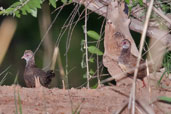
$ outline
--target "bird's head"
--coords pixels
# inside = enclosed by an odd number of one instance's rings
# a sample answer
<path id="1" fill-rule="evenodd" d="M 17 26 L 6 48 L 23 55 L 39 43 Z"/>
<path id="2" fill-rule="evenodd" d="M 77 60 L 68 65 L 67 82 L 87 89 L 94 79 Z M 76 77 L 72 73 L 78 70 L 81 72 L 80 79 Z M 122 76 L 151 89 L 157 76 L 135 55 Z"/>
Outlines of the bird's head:
<path id="1" fill-rule="evenodd" d="M 32 60 L 33 62 L 34 60 L 34 55 L 32 51 L 30 50 L 25 50 L 24 54 L 21 59 L 25 59 L 26 60 L 26 64 L 27 63 Z"/>
<path id="2" fill-rule="evenodd" d="M 129 40 L 125 39 L 123 40 L 122 41 L 122 49 L 130 49 L 131 47 L 131 42 Z"/>

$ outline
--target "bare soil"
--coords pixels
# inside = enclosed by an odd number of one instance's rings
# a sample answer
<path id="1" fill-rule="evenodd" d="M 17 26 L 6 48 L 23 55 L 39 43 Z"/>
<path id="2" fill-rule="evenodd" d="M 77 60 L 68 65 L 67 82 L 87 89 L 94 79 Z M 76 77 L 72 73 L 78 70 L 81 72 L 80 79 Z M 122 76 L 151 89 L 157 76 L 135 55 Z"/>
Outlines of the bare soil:
<path id="1" fill-rule="evenodd" d="M 44 113 L 49 114 L 69 114 L 78 112 L 81 114 L 110 114 L 114 113 L 120 109 L 128 102 L 131 85 L 132 80 L 128 78 L 122 81 L 116 86 L 111 86 L 101 87 L 97 89 L 88 89 L 84 88 L 80 89 L 75 89 L 73 88 L 69 90 L 64 90 L 56 88 L 50 89 L 42 87 L 36 88 L 24 88 L 16 85 L 10 86 L 0 86 L 0 114 L 12 114 L 16 113 L 16 106 L 18 111 L 22 111 L 23 114 L 40 114 Z M 167 104 L 162 102 L 156 101 L 158 96 L 171 96 L 171 91 L 161 89 L 157 87 L 150 82 L 151 85 L 146 87 L 142 87 L 142 82 L 138 80 L 137 85 L 136 97 L 140 105 L 136 105 L 136 114 L 144 113 L 143 107 L 148 110 L 157 114 L 171 114 L 171 104 Z M 128 109 L 127 107 L 123 112 L 123 114 L 128 114 Z M 146 81 L 147 84 L 147 78 Z"/>

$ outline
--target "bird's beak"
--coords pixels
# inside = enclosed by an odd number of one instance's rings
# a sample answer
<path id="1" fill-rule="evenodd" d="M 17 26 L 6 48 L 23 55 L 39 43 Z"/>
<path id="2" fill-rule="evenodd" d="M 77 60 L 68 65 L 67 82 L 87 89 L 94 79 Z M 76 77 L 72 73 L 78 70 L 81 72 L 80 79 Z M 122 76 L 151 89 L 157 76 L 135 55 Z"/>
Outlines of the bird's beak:
<path id="1" fill-rule="evenodd" d="M 24 54 L 21 58 L 22 59 L 26 58 L 25 57 Z"/>

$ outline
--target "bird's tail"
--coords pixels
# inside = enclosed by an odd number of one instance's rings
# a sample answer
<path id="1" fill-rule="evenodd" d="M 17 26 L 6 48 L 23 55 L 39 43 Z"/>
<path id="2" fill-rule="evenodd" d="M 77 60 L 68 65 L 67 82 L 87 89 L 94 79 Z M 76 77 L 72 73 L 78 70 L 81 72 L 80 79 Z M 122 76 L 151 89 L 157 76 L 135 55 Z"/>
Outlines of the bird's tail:
<path id="1" fill-rule="evenodd" d="M 47 78 L 51 78 L 55 77 L 55 74 L 53 70 L 48 70 L 46 73 Z"/>
<path id="2" fill-rule="evenodd" d="M 53 70 L 48 70 L 46 73 L 46 85 L 50 84 L 51 81 L 54 76 L 55 78 L 55 74 Z"/>

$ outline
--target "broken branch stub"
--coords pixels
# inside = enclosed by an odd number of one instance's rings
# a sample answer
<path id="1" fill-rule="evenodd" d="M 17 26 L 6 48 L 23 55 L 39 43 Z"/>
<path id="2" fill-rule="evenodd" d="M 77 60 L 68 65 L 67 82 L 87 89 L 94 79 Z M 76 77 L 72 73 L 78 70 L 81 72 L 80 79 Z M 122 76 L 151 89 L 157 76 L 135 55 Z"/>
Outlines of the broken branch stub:
<path id="1" fill-rule="evenodd" d="M 127 15 L 128 14 L 125 14 L 124 10 L 125 6 L 124 3 L 119 4 L 116 0 L 115 2 L 111 2 L 108 7 L 107 15 L 107 19 L 111 21 L 113 23 L 115 31 L 120 32 L 124 35 L 126 39 L 128 39 L 131 43 L 132 47 L 131 49 L 131 53 L 136 56 L 138 56 L 138 50 L 132 37 L 130 33 L 129 27 L 130 21 L 130 20 Z"/>
<path id="2" fill-rule="evenodd" d="M 120 53 L 120 49 L 122 48 L 118 48 L 119 44 L 118 46 L 118 42 L 116 38 L 114 37 L 113 36 L 113 35 L 115 31 L 114 32 L 114 27 L 112 23 L 108 22 L 107 22 L 105 27 L 105 31 L 104 46 L 105 49 L 103 57 L 103 63 L 105 67 L 107 67 L 109 73 L 113 76 L 118 73 L 122 72 L 117 63 L 117 59 Z"/>
<path id="3" fill-rule="evenodd" d="M 132 37 L 130 33 L 129 28 L 130 19 L 128 19 L 128 16 L 123 12 L 124 8 L 124 3 L 118 4 L 118 2 L 111 2 L 108 6 L 107 18 L 108 20 L 105 27 L 104 47 L 103 63 L 106 68 L 107 66 L 108 71 L 113 78 L 114 76 L 115 80 L 117 80 L 121 79 L 123 76 L 116 74 L 122 73 L 122 71 L 118 64 L 118 58 L 120 54 L 121 50 L 121 41 L 124 39 L 128 39 L 131 43 L 132 47 L 131 49 L 131 53 L 136 56 L 138 55 L 138 50 Z"/>

